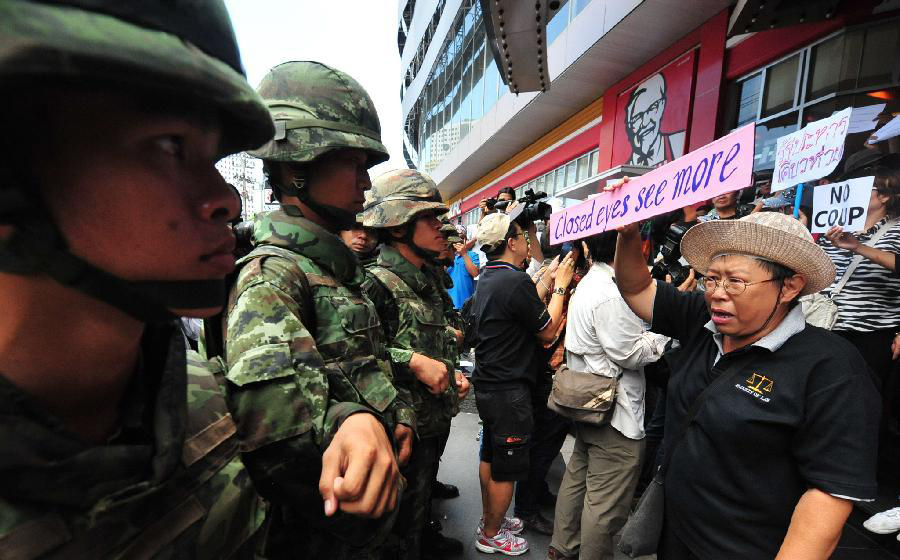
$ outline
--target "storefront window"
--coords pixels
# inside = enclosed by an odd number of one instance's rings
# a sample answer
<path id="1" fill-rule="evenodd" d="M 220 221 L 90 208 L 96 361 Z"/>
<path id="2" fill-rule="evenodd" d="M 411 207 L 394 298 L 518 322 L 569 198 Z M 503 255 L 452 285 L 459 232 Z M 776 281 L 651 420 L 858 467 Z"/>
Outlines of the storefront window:
<path id="1" fill-rule="evenodd" d="M 800 53 L 771 67 L 767 71 L 762 114 L 764 117 L 773 115 L 794 107 L 798 80 L 798 71 L 800 63 Z"/>
<path id="2" fill-rule="evenodd" d="M 576 181 L 580 182 L 587 179 L 590 175 L 589 170 L 589 155 L 581 156 L 577 161 L 577 174 Z"/>
<path id="3" fill-rule="evenodd" d="M 891 21 L 842 31 L 800 50 L 792 55 L 733 82 L 728 87 L 726 114 L 723 123 L 723 133 L 750 122 L 757 122 L 754 169 L 770 169 L 774 166 L 775 142 L 778 137 L 793 132 L 807 123 L 824 118 L 846 107 L 862 107 L 886 103 L 881 120 L 900 110 L 900 79 L 894 69 L 900 62 L 900 20 L 894 17 Z M 846 151 L 857 151 L 872 131 L 867 131 L 848 135 Z"/>
<path id="4" fill-rule="evenodd" d="M 754 169 L 771 169 L 774 167 L 776 147 L 776 142 L 778 138 L 794 131 L 798 129 L 798 112 L 794 112 L 757 124 L 756 129 L 756 138 L 755 142 L 756 150 L 754 157 Z"/>
<path id="5" fill-rule="evenodd" d="M 860 67 L 858 87 L 872 87 L 886 84 L 891 82 L 891 73 L 895 69 L 898 56 L 898 35 L 900 31 L 897 27 L 897 21 L 890 24 L 869 28 L 866 33 L 862 61 Z"/>
<path id="6" fill-rule="evenodd" d="M 863 32 L 856 32 L 839 35 L 812 48 L 810 73 L 807 98 L 817 98 L 837 91 L 855 87 L 856 77 L 859 70 L 859 62 L 863 39 Z"/>

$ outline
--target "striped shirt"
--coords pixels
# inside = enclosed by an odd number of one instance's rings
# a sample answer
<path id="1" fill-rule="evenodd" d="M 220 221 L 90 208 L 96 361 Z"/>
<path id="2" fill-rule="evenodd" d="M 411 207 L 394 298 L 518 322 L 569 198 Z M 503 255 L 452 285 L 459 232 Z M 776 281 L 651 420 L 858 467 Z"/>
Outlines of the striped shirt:
<path id="1" fill-rule="evenodd" d="M 838 318 L 832 330 L 867 332 L 883 329 L 893 329 L 900 326 L 900 278 L 892 277 L 891 271 L 867 259 L 863 259 L 852 274 L 842 290 L 834 299 L 838 309 Z M 837 248 L 822 235 L 818 242 L 832 260 L 836 268 L 836 278 L 832 286 L 822 292 L 829 295 L 843 275 L 855 255 L 851 251 Z M 875 244 L 875 248 L 894 253 L 900 253 L 900 221 L 892 225 Z M 867 231 L 856 235 L 861 243 L 866 243 L 889 219 L 884 218 Z"/>

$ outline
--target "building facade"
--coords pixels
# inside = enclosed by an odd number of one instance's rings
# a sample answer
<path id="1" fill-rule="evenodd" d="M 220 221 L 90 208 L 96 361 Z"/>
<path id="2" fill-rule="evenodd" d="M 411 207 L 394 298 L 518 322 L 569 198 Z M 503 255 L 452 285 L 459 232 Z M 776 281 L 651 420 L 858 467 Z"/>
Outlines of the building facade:
<path id="1" fill-rule="evenodd" d="M 405 154 L 409 164 L 433 175 L 455 219 L 471 225 L 479 220 L 478 202 L 505 187 L 546 192 L 556 209 L 578 202 L 597 191 L 614 172 L 648 169 L 685 154 L 748 122 L 757 122 L 755 168 L 760 171 L 773 168 L 775 139 L 845 107 L 866 108 L 884 123 L 900 110 L 900 2 L 893 0 L 788 3 L 723 0 L 694 0 L 688 10 L 680 0 L 570 0 L 562 2 L 546 26 L 546 40 L 550 85 L 545 92 L 512 94 L 502 80 L 493 60 L 481 2 L 477 0 L 399 0 L 398 36 L 401 53 Z M 874 126 L 848 134 L 846 153 L 860 149 Z"/>
<path id="2" fill-rule="evenodd" d="M 225 180 L 236 188 L 242 197 L 242 215 L 243 219 L 249 219 L 261 212 L 274 209 L 278 206 L 271 203 L 271 191 L 266 186 L 262 168 L 262 160 L 250 156 L 245 153 L 239 153 L 225 157 L 216 163 L 216 167 Z"/>

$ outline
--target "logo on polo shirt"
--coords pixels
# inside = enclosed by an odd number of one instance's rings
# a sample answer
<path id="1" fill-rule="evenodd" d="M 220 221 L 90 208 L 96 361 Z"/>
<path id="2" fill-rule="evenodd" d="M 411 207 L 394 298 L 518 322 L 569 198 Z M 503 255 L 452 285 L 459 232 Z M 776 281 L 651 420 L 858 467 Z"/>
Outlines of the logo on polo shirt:
<path id="1" fill-rule="evenodd" d="M 772 399 L 765 395 L 771 393 L 774 387 L 774 383 L 772 379 L 762 374 L 757 373 L 753 373 L 749 378 L 745 380 L 744 385 L 736 383 L 735 387 L 761 401 L 767 403 Z"/>

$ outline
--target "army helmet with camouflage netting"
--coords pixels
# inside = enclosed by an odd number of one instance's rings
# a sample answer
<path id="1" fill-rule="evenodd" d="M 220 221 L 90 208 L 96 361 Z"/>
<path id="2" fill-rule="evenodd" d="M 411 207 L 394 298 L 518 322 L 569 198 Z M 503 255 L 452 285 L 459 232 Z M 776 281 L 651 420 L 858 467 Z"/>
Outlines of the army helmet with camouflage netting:
<path id="1" fill-rule="evenodd" d="M 461 243 L 462 240 L 456 227 L 450 222 L 449 218 L 446 215 L 441 218 L 442 225 L 441 232 L 446 238 L 449 243 Z"/>
<path id="2" fill-rule="evenodd" d="M 259 146 L 269 140 L 275 131 L 269 114 L 259 95 L 246 82 L 231 22 L 222 0 L 124 2 L 119 0 L 68 0 L 62 1 L 0 0 L 0 90 L 12 99 L 28 95 L 34 86 L 68 84 L 121 88 L 168 101 L 196 103 L 217 109 L 222 118 L 221 156 Z M 16 162 L 2 162 L 16 178 L 5 177 L 0 184 L 0 224 L 14 225 L 12 236 L 0 244 L 0 270 L 18 274 L 45 274 L 57 281 L 114 306 L 142 321 L 165 321 L 174 318 L 170 308 L 207 308 L 220 306 L 224 298 L 224 280 L 168 281 L 133 282 L 115 277 L 71 253 L 65 240 L 33 187 L 28 170 L 16 169 Z"/>
<path id="3" fill-rule="evenodd" d="M 366 194 L 366 201 L 363 211 L 357 216 L 365 227 L 380 229 L 403 225 L 413 220 L 420 214 L 431 211 L 437 214 L 445 214 L 450 210 L 443 202 L 435 183 L 428 175 L 413 169 L 402 169 L 384 173 L 373 180 L 371 189 Z"/>
<path id="4" fill-rule="evenodd" d="M 223 118 L 223 155 L 261 146 L 272 137 L 273 127 L 270 117 L 258 94 L 247 83 L 229 16 L 222 0 L 196 0 L 191 2 L 96 0 L 67 0 L 63 2 L 42 2 L 31 0 L 2 0 L 0 6 L 0 88 L 49 80 L 83 83 L 99 82 L 152 91 L 166 99 L 191 99 L 219 109 Z"/>
<path id="5" fill-rule="evenodd" d="M 368 166 L 371 167 L 388 159 L 388 151 L 381 141 L 381 127 L 375 106 L 365 89 L 352 77 L 341 71 L 321 63 L 310 61 L 293 61 L 280 64 L 271 69 L 261 82 L 258 89 L 270 111 L 276 127 L 275 137 L 267 144 L 251 152 L 253 156 L 269 161 L 309 163 L 337 149 L 361 149 L 368 153 Z"/>

